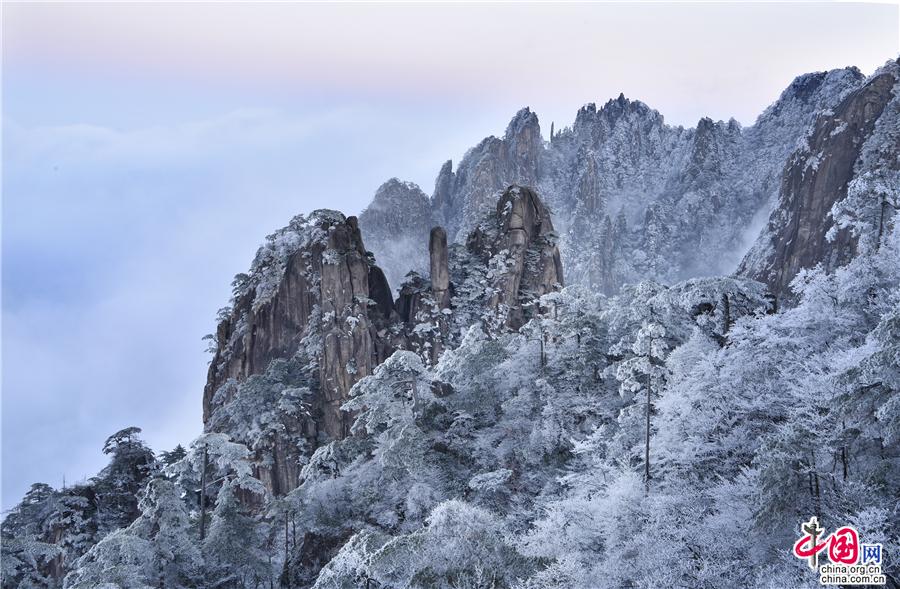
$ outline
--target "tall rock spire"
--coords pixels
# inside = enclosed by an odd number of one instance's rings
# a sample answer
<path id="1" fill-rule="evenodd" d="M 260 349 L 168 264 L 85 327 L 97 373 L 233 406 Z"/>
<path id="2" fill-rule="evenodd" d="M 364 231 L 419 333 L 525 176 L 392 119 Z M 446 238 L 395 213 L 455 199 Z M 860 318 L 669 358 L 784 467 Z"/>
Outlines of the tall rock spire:
<path id="1" fill-rule="evenodd" d="M 431 230 L 429 242 L 431 289 L 436 303 L 440 309 L 449 308 L 450 294 L 449 257 L 446 232 L 441 226 L 436 226 Z"/>

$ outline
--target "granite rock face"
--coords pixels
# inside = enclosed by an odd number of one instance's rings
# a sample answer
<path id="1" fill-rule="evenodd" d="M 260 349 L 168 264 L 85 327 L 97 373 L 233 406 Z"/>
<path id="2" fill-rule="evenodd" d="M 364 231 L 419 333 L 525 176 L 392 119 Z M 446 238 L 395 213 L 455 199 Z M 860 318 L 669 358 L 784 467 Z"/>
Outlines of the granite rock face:
<path id="1" fill-rule="evenodd" d="M 267 238 L 248 274 L 236 277 L 231 307 L 222 311 L 203 401 L 205 429 L 227 433 L 252 448 L 258 475 L 274 494 L 283 494 L 298 485 L 301 460 L 321 444 L 347 436 L 353 416 L 341 410 L 353 386 L 398 349 L 412 350 L 432 365 L 474 324 L 488 332 L 518 328 L 543 311 L 537 301 L 564 284 L 561 256 L 566 258 L 568 279 L 613 294 L 621 285 L 649 278 L 666 281 L 723 272 L 729 256 L 747 236 L 760 213 L 773 209 L 768 225 L 740 266 L 741 274 L 766 282 L 774 293 L 782 293 L 799 269 L 820 263 L 831 269 L 845 262 L 858 249 L 855 233 L 833 230 L 830 213 L 847 199 L 848 187 L 860 167 L 876 172 L 897 159 L 899 106 L 894 95 L 898 76 L 896 66 L 866 80 L 853 68 L 800 76 L 751 127 L 703 118 L 694 129 L 669 126 L 655 110 L 621 96 L 599 107 L 588 105 L 579 110 L 573 126 L 554 132 L 552 144 L 544 143 L 536 115 L 527 108 L 517 112 L 502 138 L 489 137 L 466 154 L 455 171 L 451 162 L 443 164 L 430 198 L 414 185 L 393 179 L 384 184 L 359 220 L 327 209 L 302 217 Z M 376 255 L 366 251 L 363 236 Z M 870 148 L 874 136 L 881 149 Z"/>
<path id="2" fill-rule="evenodd" d="M 272 360 L 291 357 L 314 328 L 321 333 L 323 352 L 319 359 L 320 407 L 324 414 L 323 427 L 331 436 L 342 432 L 344 418 L 336 405 L 356 380 L 366 375 L 389 349 L 377 346 L 373 335 L 377 326 L 389 320 L 394 307 L 382 271 L 368 260 L 356 219 L 331 212 L 320 212 L 314 216 L 308 230 L 313 236 L 283 261 L 284 269 L 272 294 L 263 299 L 259 288 L 249 289 L 237 296 L 230 314 L 221 321 L 217 329 L 218 348 L 210 365 L 204 396 L 204 420 L 208 419 L 213 407 L 213 395 L 229 379 L 240 381 L 264 371 Z M 347 374 L 346 365 L 355 365 L 355 372 Z M 313 325 L 315 307 L 321 319 Z"/>
<path id="3" fill-rule="evenodd" d="M 562 265 L 549 212 L 532 189 L 514 186 L 499 195 L 499 201 L 468 239 L 467 246 L 449 245 L 445 229 L 436 226 L 419 246 L 428 261 L 429 278 L 412 271 L 402 284 L 395 302 L 386 277 L 365 248 L 357 220 L 334 211 L 316 211 L 307 218 L 298 216 L 289 226 L 270 236 L 258 253 L 249 274 L 237 276 L 232 307 L 224 312 L 215 337 L 217 344 L 204 393 L 204 420 L 207 431 L 226 433 L 253 448 L 257 475 L 276 496 L 297 487 L 302 459 L 322 443 L 349 436 L 353 415 L 341 409 L 354 385 L 399 348 L 412 350 L 434 365 L 443 351 L 454 344 L 471 319 L 490 318 L 484 329 L 516 329 L 537 312 L 534 301 L 563 284 Z M 478 284 L 478 297 L 458 296 L 455 280 Z M 296 406 L 296 394 L 302 395 L 302 408 L 286 415 L 272 407 Z M 451 269 L 467 263 L 468 273 L 453 275 Z M 279 424 L 265 435 L 258 431 L 274 420 Z M 267 415 L 262 425 L 246 426 L 261 415 Z M 455 313 L 465 309 L 465 320 L 455 321 Z M 487 286 L 480 280 L 492 276 Z"/>
<path id="4" fill-rule="evenodd" d="M 322 312 L 321 334 L 322 346 L 319 362 L 322 426 L 329 438 L 341 439 L 349 433 L 350 416 L 340 409 L 354 383 L 370 373 L 389 349 L 377 342 L 376 325 L 379 321 L 390 318 L 382 316 L 383 309 L 369 304 L 384 294 L 370 290 L 369 277 L 373 274 L 377 277 L 379 271 L 368 262 L 356 219 L 350 216 L 345 223 L 332 226 L 328 233 L 327 247 L 322 255 L 319 302 Z"/>
<path id="5" fill-rule="evenodd" d="M 740 264 L 738 273 L 766 283 L 774 295 L 790 298 L 789 284 L 800 270 L 821 264 L 828 272 L 846 263 L 856 254 L 857 239 L 848 229 L 837 230 L 829 237 L 834 221 L 830 213 L 835 204 L 845 199 L 862 150 L 889 102 L 895 98 L 893 90 L 898 82 L 895 69 L 873 77 L 862 87 L 848 95 L 833 111 L 821 115 L 800 148 L 794 152 L 783 171 L 778 203 L 758 241 Z M 895 145 L 895 153 L 900 152 L 900 145 Z"/>
<path id="6" fill-rule="evenodd" d="M 441 309 L 450 308 L 450 297 L 449 254 L 446 231 L 441 227 L 435 227 L 430 231 L 429 244 L 429 253 L 431 288 L 436 303 Z"/>
<path id="7" fill-rule="evenodd" d="M 491 242 L 480 241 L 479 247 L 486 248 L 484 253 L 504 257 L 494 282 L 494 292 L 488 303 L 489 308 L 504 315 L 507 326 L 515 330 L 525 322 L 524 306 L 531 304 L 545 294 L 561 288 L 564 284 L 562 264 L 550 213 L 532 189 L 512 185 L 505 191 L 497 204 L 497 217 L 501 225 L 498 236 Z"/>
<path id="8" fill-rule="evenodd" d="M 351 416 L 340 409 L 354 383 L 370 373 L 374 367 L 393 352 L 393 340 L 379 335 L 394 317 L 393 302 L 385 277 L 365 251 L 356 218 L 331 211 L 318 211 L 275 234 L 260 251 L 250 273 L 238 286 L 232 306 L 217 328 L 217 348 L 209 369 L 203 404 L 205 429 L 226 433 L 240 439 L 254 415 L 236 420 L 232 415 L 234 404 L 252 402 L 239 397 L 243 387 L 262 385 L 247 382 L 252 377 L 271 380 L 284 389 L 303 386 L 310 391 L 304 402 L 309 406 L 300 416 L 282 419 L 280 429 L 263 441 L 243 439 L 256 452 L 257 474 L 273 494 L 285 493 L 298 483 L 302 440 L 309 449 L 328 439 L 340 439 L 348 434 Z M 270 375 L 274 361 L 292 361 L 288 377 Z M 254 410 L 260 412 L 273 408 L 259 407 Z"/>

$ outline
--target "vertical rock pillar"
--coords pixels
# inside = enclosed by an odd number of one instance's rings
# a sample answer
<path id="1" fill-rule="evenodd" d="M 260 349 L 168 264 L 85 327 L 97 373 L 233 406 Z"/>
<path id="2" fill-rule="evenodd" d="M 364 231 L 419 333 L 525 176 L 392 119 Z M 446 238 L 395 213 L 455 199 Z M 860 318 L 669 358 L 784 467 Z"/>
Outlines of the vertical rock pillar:
<path id="1" fill-rule="evenodd" d="M 449 284 L 449 261 L 446 231 L 438 225 L 431 230 L 429 243 L 431 287 L 435 301 L 440 309 L 448 308 L 450 299 Z"/>
<path id="2" fill-rule="evenodd" d="M 449 258 L 446 232 L 440 225 L 431 229 L 429 244 L 431 287 L 432 295 L 436 306 L 437 322 L 440 336 L 433 341 L 431 349 L 431 362 L 435 364 L 444 348 L 444 343 L 449 333 L 448 315 L 444 311 L 450 308 L 450 296 Z"/>

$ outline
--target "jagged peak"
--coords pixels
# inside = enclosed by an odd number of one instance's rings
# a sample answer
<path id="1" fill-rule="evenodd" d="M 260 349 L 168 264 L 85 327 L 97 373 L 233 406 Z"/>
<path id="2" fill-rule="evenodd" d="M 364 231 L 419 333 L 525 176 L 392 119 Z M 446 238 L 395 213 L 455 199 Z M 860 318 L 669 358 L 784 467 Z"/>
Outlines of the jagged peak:
<path id="1" fill-rule="evenodd" d="M 453 164 L 452 160 L 447 160 L 442 166 L 435 180 L 435 186 L 431 200 L 433 206 L 439 209 L 446 205 L 451 198 L 451 194 L 454 175 L 453 168 Z"/>
<path id="2" fill-rule="evenodd" d="M 297 215 L 285 226 L 266 236 L 265 240 L 257 250 L 248 271 L 237 275 L 232 284 L 232 295 L 229 307 L 222 310 L 227 312 L 243 298 L 252 298 L 252 307 L 256 309 L 267 302 L 274 296 L 284 272 L 289 258 L 302 249 L 307 248 L 314 242 L 323 242 L 334 227 L 345 224 L 356 225 L 356 217 L 346 217 L 341 211 L 323 208 L 314 210 L 307 215 Z"/>
<path id="3" fill-rule="evenodd" d="M 698 122 L 696 129 L 698 134 L 713 129 L 716 125 L 712 118 L 708 117 L 702 117 Z"/>
<path id="4" fill-rule="evenodd" d="M 458 170 L 465 168 L 468 163 L 474 159 L 476 160 L 486 153 L 490 152 L 497 147 L 497 145 L 504 141 L 493 135 L 489 135 L 478 142 L 475 146 L 468 149 L 463 156 L 458 167 Z"/>
<path id="5" fill-rule="evenodd" d="M 846 67 L 825 71 L 811 72 L 797 76 L 785 90 L 779 95 L 778 99 L 764 110 L 757 119 L 755 125 L 768 118 L 779 116 L 787 104 L 797 101 L 802 102 L 807 102 L 816 98 L 816 96 L 829 89 L 840 94 L 859 85 L 866 79 L 857 67 Z"/>
<path id="6" fill-rule="evenodd" d="M 378 211 L 395 210 L 400 207 L 406 212 L 411 206 L 413 210 L 418 210 L 429 206 L 429 198 L 418 185 L 412 182 L 399 180 L 395 176 L 383 183 L 377 190 L 371 202 L 361 214 L 363 219 Z"/>
<path id="7" fill-rule="evenodd" d="M 788 87 L 782 95 L 788 94 L 799 98 L 803 98 L 811 92 L 830 80 L 847 78 L 852 79 L 861 80 L 865 77 L 857 67 L 853 66 L 852 67 L 838 68 L 821 72 L 813 72 L 797 76 Z"/>
<path id="8" fill-rule="evenodd" d="M 716 133 L 716 132 L 729 135 L 740 134 L 742 130 L 741 124 L 732 117 L 727 122 L 722 120 L 716 121 L 709 117 L 703 117 L 698 122 L 694 130 L 696 138 L 701 138 Z"/>
<path id="9" fill-rule="evenodd" d="M 377 190 L 375 196 L 376 199 L 392 193 L 412 193 L 418 195 L 420 192 L 424 197 L 424 194 L 420 187 L 414 182 L 400 180 L 396 177 L 392 177 L 383 183 Z"/>
<path id="10" fill-rule="evenodd" d="M 537 115 L 527 106 L 518 111 L 513 117 L 507 127 L 504 138 L 510 140 L 520 135 L 524 129 L 532 127 L 539 129 L 539 121 Z"/>
<path id="11" fill-rule="evenodd" d="M 453 172 L 453 164 L 452 159 L 448 159 L 442 166 L 439 172 L 438 177 L 446 176 Z"/>
<path id="12" fill-rule="evenodd" d="M 316 226 L 331 225 L 347 222 L 347 218 L 342 212 L 331 209 L 323 208 L 314 210 L 305 218 L 305 225 L 309 226 L 318 225 Z M 302 215 L 294 218 L 297 219 L 302 219 Z"/>
<path id="13" fill-rule="evenodd" d="M 624 93 L 620 93 L 617 98 L 608 100 L 598 111 L 618 115 L 630 113 L 653 114 L 660 117 L 659 113 L 640 100 L 631 100 L 625 97 Z"/>
<path id="14" fill-rule="evenodd" d="M 574 129 L 594 126 L 598 120 L 604 120 L 609 124 L 614 125 L 620 120 L 631 115 L 642 117 L 651 118 L 661 125 L 664 125 L 664 118 L 657 110 L 653 109 L 643 102 L 638 100 L 631 100 L 625 97 L 624 93 L 620 93 L 617 98 L 608 100 L 605 104 L 598 109 L 595 103 L 591 102 L 582 106 L 576 115 Z"/>
<path id="15" fill-rule="evenodd" d="M 583 113 L 587 115 L 595 114 L 597 112 L 596 103 L 592 102 L 588 102 L 590 103 L 586 103 L 580 107 L 577 114 Z"/>
<path id="16" fill-rule="evenodd" d="M 896 78 L 900 79 L 900 57 L 886 61 L 883 65 L 876 69 L 872 75 L 868 77 L 867 82 L 881 75 L 891 75 Z"/>

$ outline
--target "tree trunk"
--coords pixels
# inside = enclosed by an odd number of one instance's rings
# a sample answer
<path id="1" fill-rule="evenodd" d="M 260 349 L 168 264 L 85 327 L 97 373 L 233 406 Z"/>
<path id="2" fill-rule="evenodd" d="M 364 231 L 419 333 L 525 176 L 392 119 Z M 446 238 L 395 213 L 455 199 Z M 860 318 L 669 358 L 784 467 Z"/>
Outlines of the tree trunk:
<path id="1" fill-rule="evenodd" d="M 206 446 L 204 446 L 202 464 L 200 490 L 200 522 L 199 526 L 200 540 L 204 540 L 205 536 L 206 510 L 206 490 L 208 461 L 208 450 Z"/>
<path id="2" fill-rule="evenodd" d="M 540 339 L 540 362 L 541 372 L 543 375 L 546 364 L 545 348 L 545 344 L 543 332 L 541 332 Z"/>
<path id="3" fill-rule="evenodd" d="M 723 303 L 724 327 L 724 335 L 728 334 L 732 326 L 732 322 L 730 306 L 730 300 L 727 293 L 722 295 Z"/>
<path id="4" fill-rule="evenodd" d="M 810 487 L 814 502 L 814 509 L 816 517 L 821 518 L 821 497 L 819 479 L 814 450 L 811 454 Z"/>
<path id="5" fill-rule="evenodd" d="M 647 381 L 646 419 L 645 446 L 645 471 L 644 475 L 645 481 L 645 491 L 649 496 L 650 486 L 650 438 L 651 416 L 652 375 L 648 374 Z M 652 339 L 651 341 L 651 350 L 652 348 Z"/>

